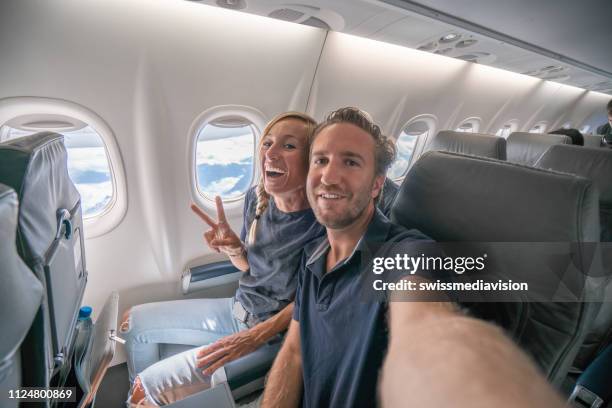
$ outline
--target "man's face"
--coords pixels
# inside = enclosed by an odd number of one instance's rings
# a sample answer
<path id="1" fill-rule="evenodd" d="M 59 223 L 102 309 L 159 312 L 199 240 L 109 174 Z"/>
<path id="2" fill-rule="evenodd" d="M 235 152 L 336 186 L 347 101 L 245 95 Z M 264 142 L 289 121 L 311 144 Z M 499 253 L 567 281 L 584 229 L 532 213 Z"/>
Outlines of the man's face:
<path id="1" fill-rule="evenodd" d="M 375 176 L 375 142 L 371 135 L 354 125 L 346 123 L 340 123 L 331 125 L 323 129 L 316 137 L 311 149 L 310 165 L 307 180 L 307 190 L 308 200 L 319 222 L 329 229 L 342 229 L 351 225 L 366 213 L 368 206 L 373 204 L 373 200 L 380 192 L 385 176 Z"/>
<path id="2" fill-rule="evenodd" d="M 608 121 L 610 125 L 611 127 L 612 125 L 612 111 L 608 111 Z"/>

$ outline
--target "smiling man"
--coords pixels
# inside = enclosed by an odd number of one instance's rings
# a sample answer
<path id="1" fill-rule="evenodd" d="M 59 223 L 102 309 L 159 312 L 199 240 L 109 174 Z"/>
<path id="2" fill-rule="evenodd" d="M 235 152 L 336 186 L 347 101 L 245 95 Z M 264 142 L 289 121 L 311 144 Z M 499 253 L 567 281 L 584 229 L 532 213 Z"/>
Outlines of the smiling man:
<path id="1" fill-rule="evenodd" d="M 355 108 L 342 108 L 332 113 L 316 128 L 311 148 L 307 187 L 308 200 L 318 221 L 326 227 L 326 236 L 306 246 L 299 274 L 293 319 L 284 343 L 271 370 L 261 406 L 266 408 L 313 407 L 373 407 L 380 405 L 377 398 L 378 379 L 389 341 L 391 345 L 385 367 L 381 402 L 388 407 L 410 406 L 471 407 L 475 406 L 558 407 L 562 405 L 530 361 L 495 326 L 463 316 L 452 303 L 400 301 L 387 303 L 364 297 L 364 286 L 367 282 L 369 262 L 379 245 L 385 243 L 402 248 L 409 255 L 420 254 L 435 245 L 422 234 L 391 223 L 375 206 L 387 170 L 395 155 L 395 147 L 365 113 Z M 464 371 L 467 366 L 473 374 L 466 388 Z"/>
<path id="2" fill-rule="evenodd" d="M 298 283 L 294 315 L 285 344 L 275 363 L 264 397 L 263 406 L 291 407 L 299 405 L 303 383 L 304 389 L 303 407 L 338 407 L 375 406 L 376 398 L 377 374 L 382 364 L 387 345 L 386 304 L 379 302 L 364 302 L 359 299 L 363 292 L 370 243 L 414 241 L 426 242 L 426 237 L 417 231 L 409 231 L 390 222 L 374 205 L 385 180 L 386 171 L 395 158 L 395 146 L 363 112 L 355 108 L 344 108 L 332 113 L 316 130 L 311 148 L 307 187 L 308 200 L 318 221 L 327 228 L 327 236 L 306 248 Z"/>

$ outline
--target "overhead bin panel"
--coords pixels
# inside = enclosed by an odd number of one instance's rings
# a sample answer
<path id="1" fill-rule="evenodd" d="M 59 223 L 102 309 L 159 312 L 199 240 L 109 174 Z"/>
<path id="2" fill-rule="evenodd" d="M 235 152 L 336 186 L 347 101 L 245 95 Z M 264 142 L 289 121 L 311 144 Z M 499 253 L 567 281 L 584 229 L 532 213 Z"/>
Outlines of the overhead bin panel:
<path id="1" fill-rule="evenodd" d="M 580 117 L 606 103 L 606 96 L 551 82 L 490 67 L 339 33 L 329 33 L 309 102 L 309 111 L 319 118 L 339 106 L 350 105 L 358 106 L 368 111 L 381 124 L 387 133 L 397 136 L 409 119 L 422 114 L 431 114 L 441 119 L 437 129 L 453 129 L 467 118 L 477 116 L 482 124 L 480 132 L 494 133 L 509 120 L 518 120 L 522 128 L 543 120 L 553 125 L 563 119 L 568 111 L 579 109 Z"/>

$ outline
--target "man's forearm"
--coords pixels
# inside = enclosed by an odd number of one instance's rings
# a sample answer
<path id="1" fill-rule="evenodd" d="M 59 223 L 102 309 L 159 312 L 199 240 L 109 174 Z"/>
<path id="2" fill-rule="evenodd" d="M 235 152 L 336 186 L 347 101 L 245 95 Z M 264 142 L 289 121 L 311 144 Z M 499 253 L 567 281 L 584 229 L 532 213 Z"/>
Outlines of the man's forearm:
<path id="1" fill-rule="evenodd" d="M 299 334 L 299 324 L 294 321 L 291 324 L 284 344 L 275 360 L 267 381 L 261 406 L 261 408 L 287 408 L 298 407 L 301 399 L 303 383 L 302 376 L 302 365 Z"/>
<path id="2" fill-rule="evenodd" d="M 519 350 L 499 329 L 492 325 L 479 320 L 463 316 L 447 305 L 438 303 L 391 302 L 391 330 L 388 354 L 385 361 L 381 383 L 382 405 L 387 408 L 401 407 L 407 405 L 421 406 L 486 407 L 563 407 L 563 403 L 526 355 Z"/>

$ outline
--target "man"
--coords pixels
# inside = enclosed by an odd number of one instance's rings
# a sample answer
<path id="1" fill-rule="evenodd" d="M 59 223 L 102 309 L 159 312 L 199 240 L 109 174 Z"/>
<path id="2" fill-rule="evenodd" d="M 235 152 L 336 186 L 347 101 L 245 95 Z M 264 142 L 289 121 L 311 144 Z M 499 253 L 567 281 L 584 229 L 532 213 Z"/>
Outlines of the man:
<path id="1" fill-rule="evenodd" d="M 363 280 L 368 264 L 363 261 L 372 242 L 401 242 L 405 248 L 427 242 L 425 236 L 414 230 L 409 231 L 391 223 L 373 206 L 384 180 L 385 174 L 394 157 L 395 149 L 366 114 L 354 108 L 344 108 L 334 112 L 317 128 L 311 148 L 310 167 L 307 182 L 307 197 L 318 221 L 327 228 L 327 236 L 306 249 L 298 286 L 294 314 L 285 342 L 272 368 L 262 403 L 262 407 L 312 407 L 372 407 L 377 405 L 378 374 L 387 348 L 389 325 L 394 354 L 399 361 L 405 360 L 405 345 L 415 342 L 422 354 L 407 371 L 388 362 L 384 378 L 392 377 L 383 384 L 383 401 L 390 406 L 399 406 L 410 402 L 414 395 L 404 394 L 406 398 L 398 397 L 399 393 L 409 389 L 417 396 L 435 392 L 435 387 L 423 388 L 434 379 L 444 381 L 445 361 L 427 361 L 427 349 L 419 338 L 420 332 L 432 329 L 446 342 L 442 344 L 446 351 L 454 339 L 443 334 L 449 323 L 455 335 L 457 327 L 464 337 L 470 337 L 467 357 L 485 352 L 484 366 L 473 358 L 450 359 L 453 375 L 467 366 L 453 367 L 454 361 L 474 363 L 479 377 L 470 380 L 469 392 L 462 394 L 463 404 L 450 394 L 435 397 L 446 400 L 446 406 L 472 406 L 476 397 L 483 403 L 492 402 L 504 406 L 520 406 L 523 397 L 529 403 L 530 392 L 525 397 L 503 381 L 511 374 L 526 372 L 526 378 L 544 389 L 544 399 L 533 399 L 552 407 L 559 402 L 529 363 L 524 367 L 503 361 L 514 369 L 494 385 L 502 388 L 501 395 L 507 398 L 509 388 L 515 400 L 487 399 L 482 392 L 491 374 L 480 368 L 491 368 L 486 352 L 501 354 L 499 337 L 503 348 L 510 347 L 510 357 L 521 355 L 498 330 L 485 323 L 476 323 L 487 328 L 478 332 L 490 338 L 480 345 L 481 339 L 461 330 L 461 323 L 476 321 L 460 315 L 450 303 L 390 302 L 390 325 L 386 324 L 387 306 L 381 302 L 363 300 Z M 400 379 L 415 375 L 415 371 L 427 374 L 416 389 Z M 417 330 L 406 333 L 404 328 L 413 323 Z M 459 383 L 461 379 L 454 379 L 449 384 Z M 504 373 L 506 369 L 502 367 L 495 370 Z M 522 363 L 528 359 L 514 359 Z M 455 389 L 447 386 L 444 391 Z"/>
<path id="2" fill-rule="evenodd" d="M 604 146 L 612 147 L 612 100 L 610 100 L 607 105 L 606 110 L 607 108 L 608 123 L 605 124 L 597 128 L 596 132 L 600 135 L 603 135 L 602 142 Z"/>

